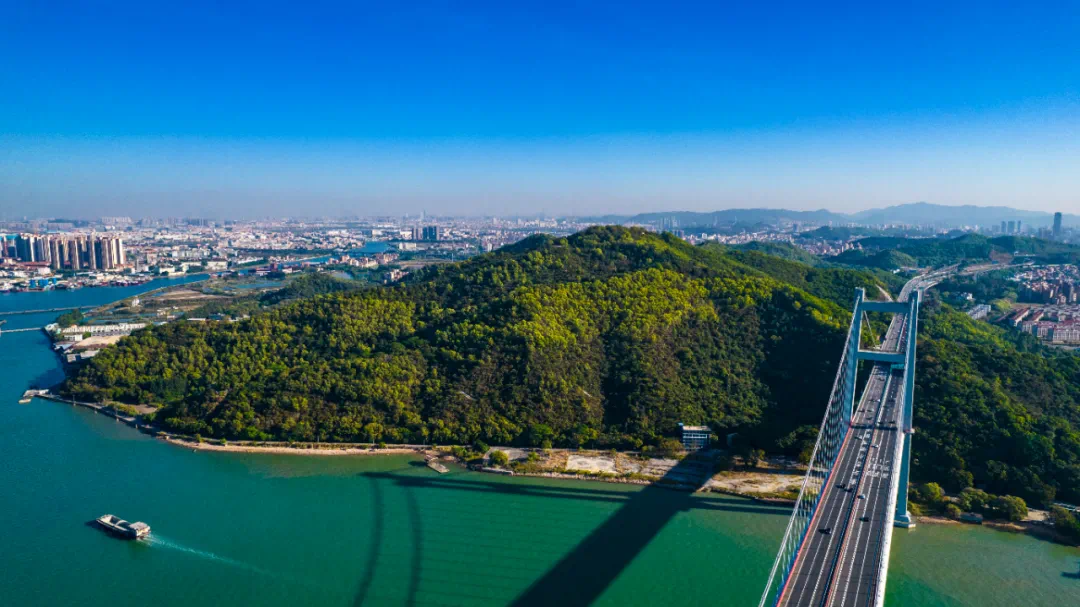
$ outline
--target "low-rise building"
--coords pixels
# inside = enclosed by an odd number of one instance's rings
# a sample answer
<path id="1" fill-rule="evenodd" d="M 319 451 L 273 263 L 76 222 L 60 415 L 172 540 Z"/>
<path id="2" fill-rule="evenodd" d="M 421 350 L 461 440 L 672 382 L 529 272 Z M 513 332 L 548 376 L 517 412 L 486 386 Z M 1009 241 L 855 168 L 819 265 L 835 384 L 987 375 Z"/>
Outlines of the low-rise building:
<path id="1" fill-rule="evenodd" d="M 695 451 L 706 448 L 711 444 L 711 428 L 708 426 L 689 426 L 679 423 L 682 444 L 684 449 L 688 451 Z"/>

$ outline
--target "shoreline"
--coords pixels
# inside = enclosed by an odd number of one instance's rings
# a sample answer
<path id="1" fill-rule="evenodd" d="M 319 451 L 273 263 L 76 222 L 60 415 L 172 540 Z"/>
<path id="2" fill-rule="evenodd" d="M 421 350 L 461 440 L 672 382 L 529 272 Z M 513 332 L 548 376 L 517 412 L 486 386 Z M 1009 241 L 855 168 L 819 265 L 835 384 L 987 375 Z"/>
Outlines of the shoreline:
<path id="1" fill-rule="evenodd" d="M 327 443 L 299 443 L 295 446 L 282 445 L 218 444 L 197 441 L 193 438 L 174 435 L 159 436 L 160 440 L 172 445 L 195 450 L 224 453 L 246 453 L 309 456 L 356 456 L 411 455 L 419 456 L 432 455 L 452 458 L 452 462 L 468 470 L 472 469 L 460 458 L 452 456 L 441 448 L 419 445 L 388 445 L 385 449 L 365 444 Z M 796 501 L 783 498 L 761 496 L 714 487 L 702 487 L 696 489 L 689 485 L 671 482 L 665 482 L 661 479 L 649 479 L 607 475 L 594 475 L 556 471 L 534 472 L 512 471 L 512 476 L 598 482 L 642 486 L 656 486 L 678 491 L 688 491 L 693 493 L 728 495 L 767 504 L 793 506 Z"/>
<path id="2" fill-rule="evenodd" d="M 40 399 L 87 408 L 115 418 L 136 430 L 176 447 L 209 452 L 331 457 L 336 456 L 435 455 L 452 458 L 453 462 L 468 469 L 467 463 L 460 458 L 451 456 L 448 451 L 452 446 L 433 447 L 426 445 L 392 444 L 380 449 L 375 443 L 299 443 L 273 442 L 258 444 L 246 441 L 222 444 L 218 439 L 205 439 L 201 441 L 192 437 L 164 432 L 155 426 L 139 424 L 139 418 L 125 415 L 109 405 L 66 400 L 52 393 L 34 395 Z M 705 485 L 697 488 L 674 482 L 663 482 L 663 478 L 646 478 L 599 474 L 586 474 L 551 470 L 547 471 L 512 471 L 515 476 L 601 482 L 645 486 L 654 485 L 675 490 L 736 496 L 761 503 L 792 506 L 796 501 L 780 497 L 756 495 L 732 489 Z M 1070 547 L 1076 546 L 1051 526 L 1027 521 L 1017 523 L 1002 521 L 984 521 L 981 525 L 1001 532 L 1016 533 Z M 915 517 L 916 524 L 949 525 L 974 524 L 935 515 L 920 515 Z M 557 450 L 569 453 L 577 450 Z M 742 471 L 748 476 L 753 471 Z"/>
<path id="3" fill-rule="evenodd" d="M 253 445 L 240 442 L 233 444 L 222 444 L 205 441 L 201 442 L 192 437 L 170 434 L 165 434 L 155 431 L 156 438 L 175 446 L 203 451 L 238 453 L 257 453 L 311 456 L 356 456 L 412 454 L 417 455 L 436 451 L 422 445 L 390 445 L 381 449 L 374 445 L 359 443 L 296 443 L 294 447 L 287 444 Z"/>
<path id="4" fill-rule="evenodd" d="M 937 515 L 922 515 L 914 517 L 916 524 L 939 525 L 969 525 L 975 527 L 986 527 L 997 531 L 1024 535 L 1061 545 L 1071 547 L 1079 546 L 1054 529 L 1053 525 L 1043 524 L 1029 520 L 1017 522 L 1005 521 L 984 521 L 980 523 L 969 523 Z"/>

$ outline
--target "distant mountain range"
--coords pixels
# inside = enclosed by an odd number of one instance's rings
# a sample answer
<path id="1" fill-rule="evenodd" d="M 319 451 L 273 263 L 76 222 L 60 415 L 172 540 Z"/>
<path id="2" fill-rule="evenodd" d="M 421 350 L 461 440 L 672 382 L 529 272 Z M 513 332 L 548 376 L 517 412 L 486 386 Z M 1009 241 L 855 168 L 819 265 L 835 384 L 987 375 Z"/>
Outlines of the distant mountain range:
<path id="1" fill-rule="evenodd" d="M 1025 224 L 1036 227 L 1050 227 L 1054 213 L 1022 210 L 1007 207 L 954 206 L 918 202 L 867 210 L 851 214 L 839 213 L 826 210 L 800 211 L 781 209 L 754 208 L 748 209 L 729 209 L 710 212 L 651 212 L 631 216 L 613 215 L 582 218 L 602 223 L 657 223 L 666 219 L 674 219 L 679 227 L 716 226 L 734 223 L 749 224 L 767 224 L 785 221 L 813 223 L 853 223 L 873 225 L 902 223 L 946 227 L 957 227 L 967 225 L 989 226 L 998 224 L 1002 221 L 1021 221 Z M 1062 223 L 1067 226 L 1080 226 L 1080 215 L 1064 214 Z"/>

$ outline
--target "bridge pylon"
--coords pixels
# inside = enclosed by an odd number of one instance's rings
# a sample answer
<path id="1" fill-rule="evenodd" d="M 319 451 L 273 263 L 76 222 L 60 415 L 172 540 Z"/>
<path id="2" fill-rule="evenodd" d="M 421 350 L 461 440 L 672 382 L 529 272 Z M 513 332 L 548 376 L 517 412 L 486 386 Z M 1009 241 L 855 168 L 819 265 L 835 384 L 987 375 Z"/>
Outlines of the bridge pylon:
<path id="1" fill-rule="evenodd" d="M 933 286 L 941 274 L 920 275 L 906 284 L 897 301 L 867 301 L 864 289 L 856 289 L 854 309 L 831 392 L 806 473 L 758 607 L 819 604 L 831 597 L 855 597 L 853 605 L 883 605 L 892 527 L 913 527 L 907 504 L 911 446 L 917 335 L 921 289 Z M 861 555 L 876 563 L 871 582 L 849 574 L 842 586 L 833 587 L 833 574 L 844 566 L 838 555 L 872 549 L 876 553 Z M 865 349 L 861 346 L 863 323 L 870 311 L 894 315 L 881 345 Z M 859 360 L 870 361 L 874 366 L 860 400 L 867 403 L 855 411 Z M 857 511 L 863 513 L 855 527 L 871 532 L 847 536 Z M 865 484 L 871 489 L 864 494 L 854 490 Z M 860 594 L 865 582 L 870 594 Z"/>
<path id="2" fill-rule="evenodd" d="M 903 435 L 902 452 L 899 463 L 900 468 L 894 524 L 905 528 L 914 526 L 907 507 L 911 441 L 913 430 L 912 424 L 918 314 L 921 297 L 921 290 L 912 289 L 905 302 L 869 301 L 865 299 L 865 291 L 856 288 L 855 318 L 860 320 L 865 312 L 882 312 L 906 315 L 906 325 L 901 333 L 902 339 L 894 348 L 877 350 L 864 350 L 860 347 L 862 323 L 857 320 L 851 324 L 848 346 L 854 350 L 848 352 L 847 362 L 853 367 L 845 378 L 849 385 L 845 391 L 845 412 L 850 423 L 853 410 L 857 364 L 861 360 L 891 363 L 894 370 L 903 369 L 903 407 L 898 426 Z"/>

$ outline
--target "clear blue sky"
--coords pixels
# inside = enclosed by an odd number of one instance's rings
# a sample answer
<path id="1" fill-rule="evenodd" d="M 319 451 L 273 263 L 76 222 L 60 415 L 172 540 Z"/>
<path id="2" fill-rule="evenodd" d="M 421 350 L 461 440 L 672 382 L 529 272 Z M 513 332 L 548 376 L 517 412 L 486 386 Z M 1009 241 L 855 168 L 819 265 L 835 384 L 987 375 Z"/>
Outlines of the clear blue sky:
<path id="1" fill-rule="evenodd" d="M 52 2 L 0 1 L 0 215 L 75 214 L 235 215 L 442 212 L 512 213 L 519 212 L 577 213 L 768 206 L 849 210 L 920 200 L 949 204 L 999 204 L 1080 212 L 1080 7 L 1077 3 L 889 3 L 886 10 L 868 4 L 770 3 L 499 3 Z"/>

